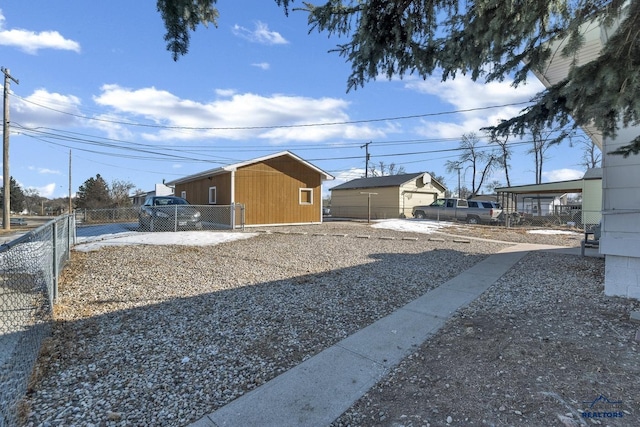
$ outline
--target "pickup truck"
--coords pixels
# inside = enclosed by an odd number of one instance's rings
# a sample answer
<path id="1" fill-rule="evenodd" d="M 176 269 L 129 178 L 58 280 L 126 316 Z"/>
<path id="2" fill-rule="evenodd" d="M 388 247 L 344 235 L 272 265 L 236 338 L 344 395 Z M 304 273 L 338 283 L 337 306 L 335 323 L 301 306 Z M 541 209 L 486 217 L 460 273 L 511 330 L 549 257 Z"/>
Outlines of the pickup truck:
<path id="1" fill-rule="evenodd" d="M 494 202 L 486 201 L 449 198 L 441 198 L 436 200 L 430 205 L 417 206 L 413 207 L 412 212 L 413 217 L 421 219 L 428 218 L 449 221 L 455 220 L 464 221 L 470 224 L 477 224 L 486 223 L 490 224 L 499 222 L 499 217 L 502 212 L 500 205 Z"/>

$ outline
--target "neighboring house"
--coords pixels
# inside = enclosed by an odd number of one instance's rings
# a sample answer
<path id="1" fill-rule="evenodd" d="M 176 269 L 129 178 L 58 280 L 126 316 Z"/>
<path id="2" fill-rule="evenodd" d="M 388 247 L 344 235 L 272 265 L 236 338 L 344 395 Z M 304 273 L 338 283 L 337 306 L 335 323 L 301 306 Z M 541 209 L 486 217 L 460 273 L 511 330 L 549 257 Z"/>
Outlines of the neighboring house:
<path id="1" fill-rule="evenodd" d="M 206 171 L 165 183 L 174 187 L 174 194 L 184 198 L 194 205 L 223 205 L 242 204 L 245 208 L 245 226 L 322 223 L 322 181 L 330 180 L 334 177 L 287 150 L 267 156 Z"/>
<path id="2" fill-rule="evenodd" d="M 564 193 L 560 194 L 546 194 L 526 195 L 522 195 L 518 197 L 517 207 L 519 212 L 533 215 L 534 216 L 540 216 L 553 215 L 556 211 L 557 207 L 566 206 L 568 201 L 568 193 Z"/>
<path id="3" fill-rule="evenodd" d="M 593 168 L 586 171 L 582 179 L 527 185 L 495 188 L 498 195 L 498 202 L 510 212 L 514 211 L 539 216 L 554 215 L 559 207 L 577 207 L 568 202 L 568 193 L 581 193 L 582 198 L 581 211 L 581 223 L 590 225 L 598 224 L 601 219 L 602 201 L 602 168 Z"/>
<path id="4" fill-rule="evenodd" d="M 631 121 L 626 129 L 620 122 L 620 128 L 616 134 L 605 137 L 594 128 L 582 127 L 585 132 L 602 152 L 602 224 L 599 245 L 599 252 L 605 255 L 605 275 L 604 294 L 640 299 L 640 221 L 640 155 L 631 155 L 627 157 L 611 154 L 615 150 L 629 143 L 640 133 L 640 125 Z M 597 59 L 610 35 L 615 33 L 618 20 L 604 24 L 598 21 L 590 22 L 580 29 L 580 35 L 584 42 L 579 52 L 568 57 L 561 55 L 552 55 L 549 64 L 540 72 L 533 70 L 540 81 L 548 87 L 566 79 L 573 64 L 581 65 Z M 551 51 L 558 52 L 567 41 L 563 38 L 551 42 Z M 627 14 L 628 5 L 622 11 Z"/>
<path id="5" fill-rule="evenodd" d="M 142 206 L 147 197 L 154 196 L 162 196 L 173 195 L 173 188 L 163 184 L 155 184 L 155 188 L 153 191 L 138 193 L 130 197 L 133 206 Z"/>
<path id="6" fill-rule="evenodd" d="M 429 204 L 439 197 L 444 197 L 446 188 L 429 174 L 421 173 L 393 175 L 378 177 L 356 179 L 331 188 L 331 216 L 336 217 L 367 219 L 366 218 L 378 219 L 411 217 L 412 206 Z"/>

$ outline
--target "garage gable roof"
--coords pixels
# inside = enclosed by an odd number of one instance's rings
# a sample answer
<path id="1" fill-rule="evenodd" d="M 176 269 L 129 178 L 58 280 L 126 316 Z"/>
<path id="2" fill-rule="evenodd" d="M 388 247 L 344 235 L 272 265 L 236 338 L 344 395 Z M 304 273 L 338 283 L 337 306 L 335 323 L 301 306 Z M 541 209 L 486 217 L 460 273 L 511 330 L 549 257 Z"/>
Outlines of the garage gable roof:
<path id="1" fill-rule="evenodd" d="M 359 189 L 391 187 L 399 187 L 425 175 L 430 175 L 424 172 L 419 173 L 391 175 L 378 177 L 362 178 L 352 180 L 331 188 L 330 191 L 336 190 Z M 444 186 L 432 177 L 431 176 L 431 181 L 442 187 L 443 192 L 445 190 Z"/>
<path id="2" fill-rule="evenodd" d="M 284 156 L 288 156 L 303 164 L 313 170 L 317 172 L 322 176 L 322 180 L 332 180 L 335 178 L 326 172 L 297 156 L 289 151 L 280 152 L 246 161 L 224 166 L 194 174 L 168 182 L 166 182 L 166 185 L 174 185 L 192 181 L 203 178 L 229 172 L 235 171 L 239 168 L 261 162 L 278 157 Z"/>

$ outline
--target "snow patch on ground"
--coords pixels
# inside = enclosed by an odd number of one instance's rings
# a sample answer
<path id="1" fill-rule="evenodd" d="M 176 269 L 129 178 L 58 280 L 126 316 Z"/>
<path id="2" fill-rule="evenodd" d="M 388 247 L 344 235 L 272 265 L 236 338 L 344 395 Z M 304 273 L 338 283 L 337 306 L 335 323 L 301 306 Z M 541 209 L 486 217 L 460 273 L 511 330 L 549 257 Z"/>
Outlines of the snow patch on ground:
<path id="1" fill-rule="evenodd" d="M 410 219 L 389 219 L 387 220 L 380 220 L 375 222 L 371 227 L 376 228 L 387 229 L 405 232 L 411 232 L 429 234 L 437 231 L 441 229 L 455 225 L 454 223 L 441 221 Z"/>
<path id="2" fill-rule="evenodd" d="M 254 237 L 258 233 L 251 233 L 203 231 L 180 231 L 178 232 L 148 232 L 120 233 L 104 235 L 91 238 L 78 238 L 79 244 L 74 247 L 75 250 L 86 252 L 98 250 L 103 247 L 113 246 L 136 245 L 173 245 L 196 246 L 206 246 L 215 245 L 226 242 Z"/>
<path id="3" fill-rule="evenodd" d="M 545 235 L 562 234 L 571 235 L 582 234 L 573 231 L 559 230 L 548 229 L 546 230 L 528 230 L 528 233 L 533 234 L 547 234 Z"/>

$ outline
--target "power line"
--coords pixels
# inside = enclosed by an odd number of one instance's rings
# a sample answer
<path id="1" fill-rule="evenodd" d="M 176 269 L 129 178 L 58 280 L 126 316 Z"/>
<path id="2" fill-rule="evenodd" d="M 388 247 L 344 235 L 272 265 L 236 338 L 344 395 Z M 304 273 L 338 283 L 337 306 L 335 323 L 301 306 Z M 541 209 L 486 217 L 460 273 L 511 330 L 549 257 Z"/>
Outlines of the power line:
<path id="1" fill-rule="evenodd" d="M 25 102 L 57 113 L 87 120 L 138 127 L 175 130 L 262 130 L 275 129 L 298 128 L 313 127 L 334 126 L 404 120 L 422 118 L 489 110 L 499 108 L 529 104 L 532 102 L 526 101 L 496 105 L 430 113 L 391 117 L 335 122 L 314 123 L 285 125 L 253 126 L 232 126 L 210 127 L 174 126 L 141 123 L 93 117 L 60 110 L 27 99 L 14 94 L 14 96 Z"/>

